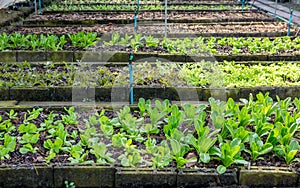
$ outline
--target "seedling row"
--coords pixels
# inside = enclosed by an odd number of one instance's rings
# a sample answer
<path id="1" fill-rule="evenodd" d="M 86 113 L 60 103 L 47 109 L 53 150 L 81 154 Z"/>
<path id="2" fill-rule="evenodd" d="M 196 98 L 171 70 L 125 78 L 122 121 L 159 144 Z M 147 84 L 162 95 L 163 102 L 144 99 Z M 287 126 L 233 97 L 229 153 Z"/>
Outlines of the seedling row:
<path id="1" fill-rule="evenodd" d="M 242 108 L 231 99 L 226 102 L 209 98 L 210 110 L 204 105 L 196 106 L 186 103 L 180 107 L 166 100 L 162 102 L 156 100 L 154 104 L 149 100 L 140 99 L 136 110 L 132 111 L 128 106 L 114 112 L 99 109 L 93 115 L 86 112 L 77 113 L 73 107 L 65 108 L 65 112 L 50 111 L 42 108 L 25 111 L 15 110 L 1 111 L 0 132 L 1 136 L 0 145 L 1 149 L 0 162 L 4 164 L 35 163 L 48 163 L 55 162 L 114 164 L 126 167 L 147 167 L 158 168 L 175 167 L 179 168 L 186 167 L 214 167 L 221 174 L 235 165 L 265 165 L 274 158 L 277 160 L 276 166 L 295 166 L 299 160 L 299 99 L 288 99 L 274 101 L 267 95 L 261 93 L 256 96 L 257 100 L 253 100 L 253 96 L 241 100 Z"/>

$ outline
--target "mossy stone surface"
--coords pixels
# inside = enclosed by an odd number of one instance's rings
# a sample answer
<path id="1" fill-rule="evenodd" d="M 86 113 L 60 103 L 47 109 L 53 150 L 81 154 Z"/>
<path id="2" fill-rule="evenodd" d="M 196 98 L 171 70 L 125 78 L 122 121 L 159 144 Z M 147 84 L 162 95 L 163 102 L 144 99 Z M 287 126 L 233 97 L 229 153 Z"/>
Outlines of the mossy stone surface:
<path id="1" fill-rule="evenodd" d="M 173 170 L 163 169 L 131 169 L 126 169 L 122 168 L 124 169 L 117 169 L 117 171 L 115 175 L 115 187 L 119 188 L 120 187 L 126 187 L 137 188 L 142 187 L 146 188 L 167 187 L 176 187 L 176 178 L 177 174 L 178 173 Z"/>
<path id="2" fill-rule="evenodd" d="M 110 102 L 111 101 L 112 87 L 96 87 L 95 90 L 95 100 L 98 101 Z"/>
<path id="3" fill-rule="evenodd" d="M 73 87 L 55 87 L 51 88 L 51 93 L 49 99 L 51 101 L 72 101 L 72 93 Z"/>
<path id="4" fill-rule="evenodd" d="M 15 187 L 28 187 L 32 188 L 43 187 L 53 187 L 53 180 L 52 167 L 50 166 L 40 166 L 36 165 L 38 166 L 32 166 L 28 167 L 24 166 L 17 166 L 14 168 L 2 166 L 0 168 L 0 187 L 10 188 Z"/>
<path id="5" fill-rule="evenodd" d="M 86 52 L 81 52 L 82 54 L 82 56 L 80 60 L 80 61 L 85 62 L 103 62 L 103 58 L 102 56 L 103 52 L 99 51 L 94 52 L 90 51 L 84 51 Z M 80 57 L 75 58 L 77 59 L 77 58 L 79 59 Z"/>
<path id="6" fill-rule="evenodd" d="M 159 99 L 165 99 L 165 88 L 163 87 L 134 87 L 134 101 L 138 101 L 140 99 L 138 98 L 143 98 L 147 100 L 148 99 L 152 100 Z"/>
<path id="7" fill-rule="evenodd" d="M 16 52 L 17 51 L 8 51 L 6 52 L 0 52 L 0 62 L 15 62 L 17 61 Z"/>
<path id="8" fill-rule="evenodd" d="M 292 87 L 278 87 L 276 90 L 276 94 L 282 99 L 284 99 L 288 97 L 295 98 L 297 97 L 298 99 L 300 96 L 300 87 L 298 86 L 294 86 Z"/>
<path id="9" fill-rule="evenodd" d="M 159 53 L 152 52 L 148 53 L 142 52 L 138 52 L 140 53 L 136 53 L 135 52 L 133 61 L 136 62 L 156 62 L 156 59 L 157 61 L 159 55 L 157 54 Z"/>
<path id="10" fill-rule="evenodd" d="M 17 62 L 22 62 L 26 61 L 30 62 L 47 61 L 47 57 L 46 52 L 42 51 L 41 52 L 37 51 L 17 51 Z"/>
<path id="11" fill-rule="evenodd" d="M 28 88 L 24 88 L 12 87 L 14 88 L 10 88 L 10 100 L 27 101 L 45 101 L 49 100 L 50 96 L 52 93 L 50 89 L 46 87 L 38 87 Z"/>
<path id="12" fill-rule="evenodd" d="M 73 62 L 73 52 L 69 51 L 50 51 L 48 52 L 47 53 L 47 61 L 60 62 Z"/>
<path id="13" fill-rule="evenodd" d="M 186 62 L 186 56 L 184 55 L 168 54 L 165 54 L 161 53 L 163 54 L 158 54 L 158 59 L 162 62 Z"/>
<path id="14" fill-rule="evenodd" d="M 64 187 L 64 181 L 73 182 L 74 182 L 75 186 L 78 187 L 114 187 L 115 175 L 115 169 L 111 167 L 92 165 L 64 165 L 62 166 L 56 165 L 53 170 L 54 176 L 54 186 L 57 187 Z"/>
<path id="15" fill-rule="evenodd" d="M 253 187 L 297 187 L 298 185 L 298 174 L 293 171 L 294 170 L 289 170 L 288 168 L 264 167 L 252 167 L 250 170 L 246 169 L 241 169 L 240 172 L 239 179 L 240 185 L 244 186 Z"/>
<path id="16" fill-rule="evenodd" d="M 83 61 L 83 57 L 85 52 L 83 51 L 76 51 L 74 52 L 73 53 L 73 61 L 76 62 L 82 62 Z"/>
<path id="17" fill-rule="evenodd" d="M 127 52 L 103 52 L 102 58 L 102 62 L 128 62 L 129 60 L 129 53 Z"/>
<path id="18" fill-rule="evenodd" d="M 4 100 L 2 101 L 6 100 L 10 100 L 9 88 L 5 87 L 0 87 L 0 100 Z"/>
<path id="19" fill-rule="evenodd" d="M 218 174 L 215 169 L 208 169 L 204 168 L 202 169 L 180 169 L 177 176 L 177 186 L 180 187 L 190 188 L 205 187 L 216 187 L 220 186 L 225 187 L 238 187 L 237 171 L 236 169 L 232 169 L 228 170 L 223 174 Z"/>

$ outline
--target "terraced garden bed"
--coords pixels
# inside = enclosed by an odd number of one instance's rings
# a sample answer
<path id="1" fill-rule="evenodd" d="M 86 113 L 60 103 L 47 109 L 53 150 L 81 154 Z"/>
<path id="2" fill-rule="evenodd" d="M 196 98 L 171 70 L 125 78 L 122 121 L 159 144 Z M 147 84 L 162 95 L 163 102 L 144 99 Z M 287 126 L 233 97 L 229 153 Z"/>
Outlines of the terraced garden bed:
<path id="1" fill-rule="evenodd" d="M 254 101 L 252 96 L 241 101 L 243 105 L 241 108 L 230 99 L 226 102 L 210 98 L 209 102 L 210 106 L 200 105 L 195 106 L 188 103 L 179 106 L 171 103 L 167 100 L 162 102 L 158 101 L 154 103 L 140 99 L 137 107 L 133 111 L 127 105 L 119 110 L 112 111 L 104 109 L 76 111 L 74 107 L 68 108 L 64 111 L 39 108 L 24 110 L 7 110 L 1 111 L 1 132 L 4 138 L 0 142 L 2 148 L 0 163 L 17 165 L 22 164 L 69 163 L 79 164 L 94 163 L 103 165 L 112 164 L 117 167 L 162 168 L 167 169 L 157 171 L 165 172 L 169 168 L 188 168 L 180 172 L 177 176 L 189 175 L 189 168 L 196 167 L 207 177 L 216 176 L 216 172 L 225 176 L 218 176 L 222 179 L 231 174 L 231 180 L 223 181 L 202 181 L 202 185 L 224 185 L 238 186 L 238 178 L 235 172 L 240 168 L 247 169 L 247 165 L 282 167 L 286 169 L 288 165 L 294 169 L 299 168 L 297 161 L 299 157 L 299 126 L 297 122 L 297 117 L 299 99 L 289 99 L 274 101 L 267 95 L 259 93 Z M 281 177 L 279 182 L 269 181 L 269 184 L 280 185 L 297 185 L 297 176 L 295 172 L 291 171 L 290 175 Z M 116 172 L 112 169 L 112 174 L 116 173 L 116 178 L 110 182 L 120 181 L 121 177 L 132 173 L 143 174 L 146 170 L 117 168 Z M 67 173 L 61 175 L 57 184 L 61 184 L 66 177 L 80 184 L 75 172 L 73 176 Z M 121 184 L 143 183 L 134 179 L 118 182 Z M 65 168 L 69 166 L 56 166 L 49 169 L 54 171 Z M 243 182 L 250 181 L 241 173 Z M 168 182 L 163 181 L 157 181 L 157 186 Z M 84 185 L 90 185 L 95 183 L 87 181 Z M 1 178 L 1 182 L 9 182 L 5 178 Z M 171 185 L 184 183 L 174 181 Z M 198 147 L 201 142 L 206 147 Z M 287 178 L 290 182 L 280 182 Z M 171 173 L 176 179 L 177 173 Z M 97 166 L 86 166 L 91 169 Z M 287 125 L 286 117 L 290 118 Z M 152 170 L 145 174 L 151 175 Z M 250 173 L 245 170 L 240 172 Z M 5 168 L 1 172 L 6 172 Z M 166 173 L 161 174 L 165 177 Z M 261 180 L 259 183 L 264 184 Z M 89 179 L 93 177 L 85 177 Z"/>
<path id="2" fill-rule="evenodd" d="M 161 39 L 151 36 L 144 36 L 141 34 L 137 34 L 133 36 L 127 34 L 123 36 L 118 33 L 112 34 L 108 40 L 104 37 L 100 41 L 96 33 L 87 32 L 89 33 L 80 32 L 76 34 L 56 36 L 58 35 L 39 35 L 33 34 L 26 35 L 18 33 L 13 33 L 11 36 L 4 33 L 0 35 L 1 39 L 7 41 L 1 44 L 0 49 L 3 52 L 11 50 L 27 50 L 40 51 L 44 50 L 57 51 L 70 49 L 77 50 L 85 49 L 85 50 L 102 52 L 109 51 L 116 52 L 120 51 L 127 52 L 149 52 L 149 57 L 154 53 L 163 53 L 189 55 L 194 55 L 205 54 L 213 56 L 214 55 L 240 55 L 256 54 L 277 55 L 294 55 L 298 54 L 299 48 L 300 38 L 287 36 L 274 38 L 268 38 L 238 37 L 240 38 L 230 37 L 219 38 L 213 37 L 200 37 L 191 39 L 187 38 L 181 39 L 171 39 L 167 38 Z"/>
<path id="3" fill-rule="evenodd" d="M 167 98 L 171 100 L 196 100 L 206 101 L 212 96 L 221 99 L 232 97 L 236 102 L 240 98 L 247 97 L 248 92 L 254 93 L 259 93 L 260 91 L 271 92 L 270 96 L 275 99 L 277 94 L 281 99 L 288 96 L 295 97 L 300 97 L 297 93 L 299 90 L 299 64 L 291 62 L 279 62 L 276 64 L 261 64 L 261 62 L 251 62 L 235 63 L 233 62 L 221 64 L 203 61 L 198 63 L 188 64 L 165 64 L 160 62 L 152 63 L 141 63 L 135 65 L 134 79 L 135 102 L 140 98 L 153 99 L 158 98 L 162 99 Z M 9 64 L 2 64 L 2 71 L 0 76 L 1 96 L 1 100 L 34 101 L 70 101 L 74 100 L 79 101 L 91 100 L 95 101 L 126 101 L 129 94 L 128 68 L 123 63 L 115 64 L 93 64 L 87 63 L 59 64 L 43 63 L 31 64 L 26 63 Z M 120 92 L 118 99 L 114 99 L 113 95 Z M 80 95 L 77 91 L 83 92 Z"/>
<path id="4" fill-rule="evenodd" d="M 120 4 L 114 5 L 68 5 L 60 4 L 62 5 L 53 4 L 53 5 L 47 8 L 42 12 L 45 14 L 62 13 L 75 12 L 79 13 L 96 12 L 121 12 L 123 13 L 128 12 L 132 12 L 136 9 L 134 5 L 118 5 Z M 237 11 L 246 10 L 250 8 L 248 7 L 243 7 L 240 5 L 171 5 L 166 9 L 169 11 L 177 11 L 186 12 L 184 11 L 192 12 L 196 12 L 200 10 L 211 11 L 218 11 L 216 12 L 225 11 L 233 11 L 233 10 Z M 144 12 L 160 11 L 164 11 L 165 9 L 163 5 L 140 5 L 139 11 Z"/>
<path id="5" fill-rule="evenodd" d="M 167 38 L 164 37 L 164 2 L 155 0 L 143 1 L 137 15 L 137 34 L 133 29 L 135 2 L 96 0 L 53 1 L 51 6 L 43 5 L 43 13 L 32 15 L 21 23 L 0 30 L 0 187 L 202 187 L 300 187 L 300 128 L 299 120 L 300 76 L 299 55 L 300 41 L 297 27 L 290 27 L 290 36 L 287 36 L 288 25 L 262 12 L 245 7 L 233 0 L 217 1 L 168 1 L 168 12 Z"/>
<path id="6" fill-rule="evenodd" d="M 174 38 L 197 37 L 201 36 L 206 37 L 227 37 L 231 36 L 248 37 L 277 37 L 286 36 L 288 28 L 288 24 L 280 22 L 270 22 L 262 24 L 261 22 L 254 22 L 250 24 L 247 22 L 240 23 L 239 21 L 235 23 L 231 23 L 195 24 L 196 23 L 189 24 L 168 24 L 167 28 L 167 32 L 170 33 L 168 37 Z M 16 32 L 24 34 L 55 34 L 59 35 L 64 34 L 75 34 L 81 31 L 88 32 L 96 32 L 100 36 L 103 34 L 115 33 L 116 32 L 123 34 L 126 33 L 134 33 L 133 28 L 129 25 L 111 24 L 107 24 L 88 26 L 65 26 L 65 21 L 60 21 L 56 22 L 46 21 L 47 22 L 42 21 L 41 24 L 34 22 L 39 26 L 35 27 L 30 27 L 30 26 L 14 28 L 6 32 L 8 33 L 12 33 Z M 147 24 L 141 24 L 139 27 L 139 32 L 145 35 L 153 35 L 156 37 L 164 37 L 164 24 Z M 290 31 L 291 35 L 294 35 L 299 31 L 293 26 Z"/>
<path id="7" fill-rule="evenodd" d="M 136 5 L 131 1 L 121 1 L 115 0 L 111 1 L 101 0 L 94 0 L 90 1 L 59 1 L 58 3 L 66 5 L 95 5 L 104 4 L 113 5 L 117 4 Z M 200 2 L 198 1 L 193 0 L 191 1 L 184 1 L 172 0 L 167 2 L 169 3 L 167 4 L 178 5 L 195 5 L 199 4 L 204 5 L 215 5 L 222 4 L 226 5 L 230 4 L 235 5 L 233 4 L 238 4 L 238 2 L 233 0 L 215 1 L 211 1 L 205 0 Z M 147 1 L 140 1 L 141 6 L 142 5 L 146 5 L 153 4 L 155 5 L 160 4 L 164 4 L 164 1 L 154 0 L 149 0 Z"/>
<path id="8" fill-rule="evenodd" d="M 263 22 L 272 21 L 276 19 L 264 13 L 255 11 L 248 11 L 240 12 L 236 11 L 224 12 L 209 12 L 205 11 L 189 12 L 179 12 L 173 11 L 168 14 L 168 22 L 172 23 L 176 22 L 189 23 L 193 22 L 197 23 L 210 22 L 245 22 L 247 21 L 252 22 L 265 21 Z M 54 21 L 59 22 L 66 24 L 77 24 L 110 23 L 120 23 L 124 24 L 129 23 L 133 23 L 133 13 L 96 13 L 92 14 L 82 13 L 73 13 L 67 14 L 59 13 L 57 14 L 50 14 L 34 15 L 25 21 L 24 24 L 28 25 L 33 24 L 45 23 Z M 157 12 L 143 12 L 139 13 L 139 17 L 138 21 L 164 21 L 164 13 L 156 11 Z"/>

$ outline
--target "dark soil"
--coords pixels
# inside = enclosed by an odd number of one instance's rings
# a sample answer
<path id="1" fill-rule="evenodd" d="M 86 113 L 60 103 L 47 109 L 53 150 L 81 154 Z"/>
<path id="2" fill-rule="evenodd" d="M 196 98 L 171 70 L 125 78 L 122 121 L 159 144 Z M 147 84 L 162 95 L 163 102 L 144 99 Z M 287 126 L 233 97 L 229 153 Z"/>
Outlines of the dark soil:
<path id="1" fill-rule="evenodd" d="M 184 13 L 180 12 L 170 12 L 168 15 L 168 19 L 196 20 L 207 19 L 217 19 L 221 18 L 223 19 L 234 18 L 238 18 L 242 20 L 244 18 L 257 18 L 261 19 L 266 18 L 270 18 L 268 15 L 260 12 L 247 12 L 249 11 L 241 12 L 210 12 L 201 11 L 197 12 L 188 12 Z M 123 14 L 109 13 L 105 14 L 97 13 L 93 14 L 77 13 L 63 14 L 60 13 L 56 14 L 34 15 L 26 21 L 57 20 L 63 20 L 70 21 L 77 20 L 75 21 L 96 20 L 118 20 L 123 19 L 127 20 L 129 19 L 133 20 L 134 15 L 131 13 L 121 13 Z M 158 11 L 156 12 L 140 12 L 138 16 L 138 20 L 152 20 L 159 19 L 163 20 L 165 17 L 164 13 Z"/>
<path id="2" fill-rule="evenodd" d="M 188 1 L 176 0 L 172 0 L 167 2 L 169 3 L 167 4 L 189 4 L 187 5 L 196 4 L 220 4 L 220 2 L 221 1 L 213 1 L 205 0 L 200 2 L 195 0 Z M 121 1 L 115 1 L 113 0 L 109 2 L 89 1 L 72 1 L 71 3 L 67 3 L 63 2 L 62 4 L 81 4 L 88 4 L 92 5 L 97 4 L 114 4 L 118 3 L 119 5 Z M 164 4 L 164 1 L 162 0 L 158 1 L 156 0 L 150 1 L 148 0 L 146 3 L 144 2 L 139 3 L 142 5 L 145 4 L 157 4 L 159 3 Z M 237 1 L 235 0 L 223 0 L 221 3 L 222 4 L 237 4 Z M 120 4 L 136 4 L 137 3 L 132 2 L 128 3 L 128 1 L 123 1 L 125 2 Z"/>

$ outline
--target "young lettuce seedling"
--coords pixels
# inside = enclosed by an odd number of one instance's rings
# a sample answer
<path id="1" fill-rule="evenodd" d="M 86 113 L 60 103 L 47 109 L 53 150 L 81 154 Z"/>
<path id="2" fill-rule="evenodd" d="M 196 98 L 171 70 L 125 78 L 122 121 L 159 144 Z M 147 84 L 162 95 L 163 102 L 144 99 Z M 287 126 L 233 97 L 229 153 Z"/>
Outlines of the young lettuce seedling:
<path id="1" fill-rule="evenodd" d="M 237 138 L 234 139 L 230 141 L 227 140 L 227 142 L 219 144 L 219 148 L 215 146 L 209 151 L 209 154 L 215 156 L 214 159 L 219 160 L 224 164 L 217 167 L 217 172 L 220 174 L 222 174 L 226 172 L 226 170 L 230 165 L 235 164 L 248 164 L 248 162 L 244 160 L 241 156 L 241 151 L 244 150 L 244 145 L 245 144 L 241 143 L 241 140 Z"/>
<path id="2" fill-rule="evenodd" d="M 249 139 L 250 149 L 245 149 L 246 152 L 250 154 L 253 161 L 256 161 L 257 159 L 261 159 L 263 160 L 264 158 L 259 156 L 261 156 L 264 155 L 272 151 L 273 147 L 274 146 L 270 143 L 263 143 L 263 142 L 259 136 L 255 133 L 251 133 L 249 137 Z"/>

